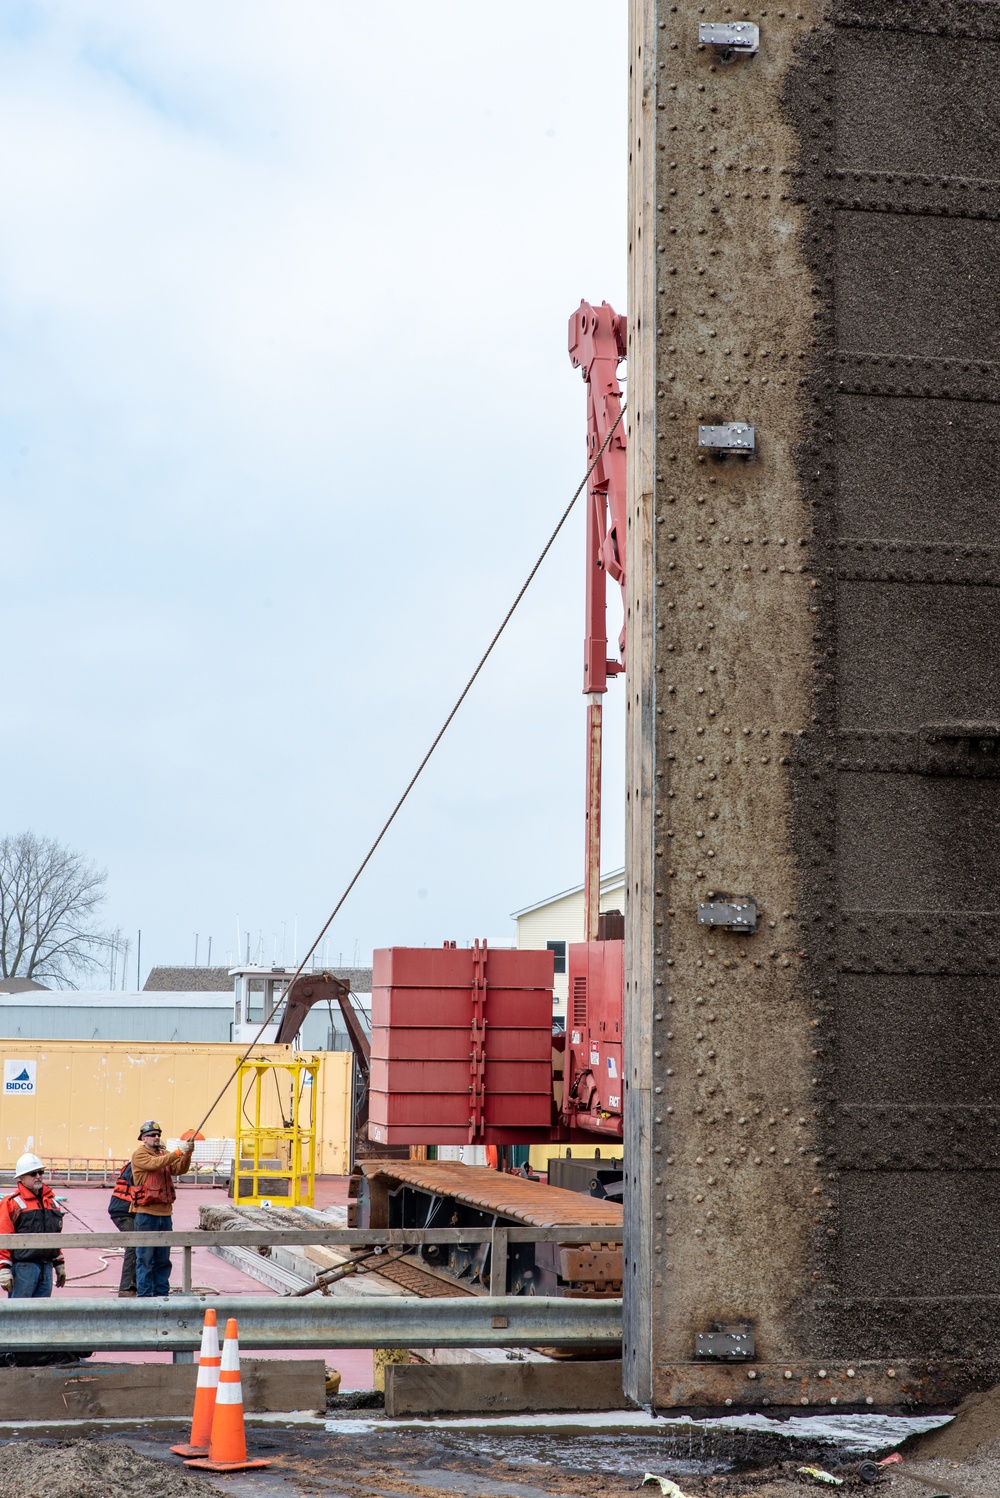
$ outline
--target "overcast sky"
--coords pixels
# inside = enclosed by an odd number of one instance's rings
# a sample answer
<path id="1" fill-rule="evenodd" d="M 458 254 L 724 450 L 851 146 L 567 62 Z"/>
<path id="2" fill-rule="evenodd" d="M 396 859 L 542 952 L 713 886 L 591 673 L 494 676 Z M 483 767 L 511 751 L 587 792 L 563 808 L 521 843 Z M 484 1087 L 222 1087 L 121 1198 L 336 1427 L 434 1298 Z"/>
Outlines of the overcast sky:
<path id="1" fill-rule="evenodd" d="M 72 0 L 72 4 L 0 2 L 0 336 L 4 678 L 0 832 L 29 828 L 80 849 L 109 870 L 107 924 L 142 933 L 143 964 L 191 961 L 196 930 L 217 962 L 236 948 L 237 918 L 269 961 L 318 929 L 449 708 L 584 470 L 585 396 L 566 354 L 566 319 L 582 298 L 625 306 L 627 61 L 625 0 L 517 0 L 510 6 L 327 0 Z M 583 504 L 330 936 L 329 960 L 369 960 L 372 947 L 511 934 L 510 912 L 582 880 L 583 838 Z M 621 682 L 608 695 L 605 869 L 623 862 Z"/>

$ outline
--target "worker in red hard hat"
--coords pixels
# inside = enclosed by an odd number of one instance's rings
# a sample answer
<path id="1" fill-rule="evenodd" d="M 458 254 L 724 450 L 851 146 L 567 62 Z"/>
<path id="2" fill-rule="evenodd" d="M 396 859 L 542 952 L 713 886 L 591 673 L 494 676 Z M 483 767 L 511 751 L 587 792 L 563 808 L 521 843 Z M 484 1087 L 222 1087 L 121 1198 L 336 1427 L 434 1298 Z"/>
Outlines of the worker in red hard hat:
<path id="1" fill-rule="evenodd" d="M 16 1234 L 24 1239 L 24 1248 L 0 1249 L 0 1289 L 5 1290 L 11 1298 L 38 1298 L 51 1296 L 53 1282 L 62 1289 L 66 1282 L 65 1261 L 61 1250 L 48 1248 L 39 1249 L 30 1247 L 33 1235 L 62 1232 L 64 1213 L 56 1202 L 52 1189 L 44 1180 L 45 1165 L 38 1156 L 29 1152 L 19 1158 L 15 1167 L 16 1186 L 13 1193 L 0 1201 L 0 1234 Z"/>
<path id="2" fill-rule="evenodd" d="M 182 1149 L 168 1152 L 161 1142 L 162 1127 L 153 1119 L 140 1124 L 139 1145 L 132 1155 L 133 1199 L 130 1211 L 134 1218 L 136 1232 L 169 1232 L 173 1230 L 172 1209 L 177 1194 L 173 1178 L 190 1170 L 195 1139 L 188 1140 Z M 151 1248 L 136 1247 L 137 1296 L 141 1298 L 168 1296 L 171 1264 L 169 1246 Z"/>

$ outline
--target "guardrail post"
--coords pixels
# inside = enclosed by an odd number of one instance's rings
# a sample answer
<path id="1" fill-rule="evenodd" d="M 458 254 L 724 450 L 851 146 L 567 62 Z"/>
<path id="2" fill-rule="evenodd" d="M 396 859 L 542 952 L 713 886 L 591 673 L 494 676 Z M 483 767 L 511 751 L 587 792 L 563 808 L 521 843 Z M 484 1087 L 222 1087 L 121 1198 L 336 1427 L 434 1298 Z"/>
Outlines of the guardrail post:
<path id="1" fill-rule="evenodd" d="M 191 1246 L 185 1245 L 183 1249 L 182 1289 L 185 1294 L 192 1294 L 192 1266 L 193 1250 Z M 188 1351 L 173 1351 L 172 1356 L 172 1363 L 177 1364 L 193 1363 L 195 1359 L 195 1353 Z"/>
<path id="2" fill-rule="evenodd" d="M 507 1296 L 508 1260 L 508 1229 L 501 1225 L 495 1225 L 492 1230 L 490 1241 L 490 1283 L 489 1292 L 492 1297 Z"/>

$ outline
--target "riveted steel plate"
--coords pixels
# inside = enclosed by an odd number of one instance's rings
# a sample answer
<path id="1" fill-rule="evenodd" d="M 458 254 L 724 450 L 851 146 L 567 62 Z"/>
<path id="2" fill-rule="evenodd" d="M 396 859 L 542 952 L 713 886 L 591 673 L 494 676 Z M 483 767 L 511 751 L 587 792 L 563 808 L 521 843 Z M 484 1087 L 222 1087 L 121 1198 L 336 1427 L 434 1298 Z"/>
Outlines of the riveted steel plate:
<path id="1" fill-rule="evenodd" d="M 1000 1235 L 1000 1081 L 992 1036 L 993 989 L 1000 966 L 1000 552 L 998 538 L 1000 398 L 1000 5 L 964 0 L 804 0 L 796 12 L 772 17 L 753 65 L 717 67 L 717 49 L 698 45 L 699 7 L 688 0 L 631 0 L 628 794 L 626 943 L 624 1353 L 626 1391 L 655 1406 L 780 1402 L 780 1386 L 801 1384 L 798 1401 L 833 1400 L 824 1375 L 870 1366 L 864 1401 L 897 1406 L 1000 1381 L 1000 1304 L 989 1247 Z M 699 1331 L 745 1323 L 755 1334 L 755 1360 L 744 1369 L 689 1361 Z M 697 918 L 717 890 L 753 890 L 757 933 L 723 932 Z M 692 429 L 723 428 L 736 415 L 752 417 L 758 439 L 750 462 L 691 441 Z"/>

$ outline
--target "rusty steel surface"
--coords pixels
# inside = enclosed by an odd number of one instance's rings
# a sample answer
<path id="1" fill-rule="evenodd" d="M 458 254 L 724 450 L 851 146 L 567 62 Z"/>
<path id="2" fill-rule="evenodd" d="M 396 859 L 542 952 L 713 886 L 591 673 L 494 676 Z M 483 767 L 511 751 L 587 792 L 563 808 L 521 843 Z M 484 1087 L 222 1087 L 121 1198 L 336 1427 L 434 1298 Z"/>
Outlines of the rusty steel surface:
<path id="1" fill-rule="evenodd" d="M 859 1361 L 855 1364 L 830 1361 L 826 1363 L 755 1363 L 751 1366 L 708 1361 L 663 1365 L 660 1372 L 667 1407 L 710 1408 L 740 1407 L 762 1411 L 779 1409 L 833 1413 L 907 1406 L 913 1410 L 940 1407 L 956 1401 L 968 1381 L 964 1372 L 943 1366 Z"/>
<path id="2" fill-rule="evenodd" d="M 431 1273 L 419 1268 L 405 1257 L 381 1264 L 376 1261 L 373 1266 L 366 1266 L 364 1273 L 373 1274 L 397 1285 L 409 1292 L 423 1298 L 450 1297 L 462 1297 L 477 1294 L 474 1290 L 462 1286 L 440 1273 Z"/>
<path id="3" fill-rule="evenodd" d="M 698 41 L 704 8 L 690 0 L 631 0 L 627 765 L 625 1389 L 636 1399 L 670 1407 L 699 1332 L 746 1321 L 762 1365 L 866 1362 L 883 1404 L 907 1402 L 889 1367 L 947 1368 L 951 1393 L 1000 1377 L 995 1245 L 1000 1219 L 995 1125 L 1000 1072 L 993 1032 L 995 974 L 1000 966 L 1000 665 L 992 645 L 1000 620 L 1000 557 L 995 538 L 1000 387 L 1000 168 L 1000 5 L 972 0 L 801 0 L 796 10 L 747 13 L 760 27 L 759 54 L 728 57 Z M 697 924 L 697 907 L 714 893 L 754 898 L 760 914 L 753 936 Z M 699 451 L 698 425 L 754 424 L 754 456 Z M 700 1379 L 740 1376 L 721 1364 Z"/>
<path id="4" fill-rule="evenodd" d="M 365 1162 L 365 1174 L 370 1178 L 381 1176 L 390 1183 L 409 1184 L 432 1194 L 453 1197 L 473 1207 L 483 1209 L 528 1225 L 621 1227 L 623 1210 L 619 1204 L 589 1197 L 486 1168 L 446 1162 Z"/>

